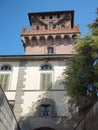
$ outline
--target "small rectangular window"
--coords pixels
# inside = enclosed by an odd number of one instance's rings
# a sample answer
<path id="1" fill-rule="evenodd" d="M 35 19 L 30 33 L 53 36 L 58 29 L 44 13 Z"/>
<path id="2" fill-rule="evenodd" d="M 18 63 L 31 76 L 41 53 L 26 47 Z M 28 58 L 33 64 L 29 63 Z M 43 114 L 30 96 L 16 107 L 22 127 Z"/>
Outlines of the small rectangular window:
<path id="1" fill-rule="evenodd" d="M 41 28 L 38 26 L 36 26 L 36 30 L 39 30 Z"/>
<path id="2" fill-rule="evenodd" d="M 40 82 L 41 86 L 41 90 L 46 90 L 50 88 L 51 88 L 52 84 L 52 74 L 50 73 L 41 73 L 41 77 Z"/>
<path id="3" fill-rule="evenodd" d="M 41 105 L 40 110 L 40 115 L 42 116 L 46 116 L 44 117 L 48 116 L 51 116 L 51 106 L 46 104 L 45 105 Z"/>
<path id="4" fill-rule="evenodd" d="M 49 27 L 52 27 L 53 26 L 53 22 L 49 22 Z"/>
<path id="5" fill-rule="evenodd" d="M 7 74 L 0 74 L 0 83 L 3 89 L 3 90 L 7 90 L 8 89 L 9 77 L 11 75 Z"/>
<path id="6" fill-rule="evenodd" d="M 54 48 L 52 47 L 48 47 L 47 50 L 48 54 L 50 54 L 54 53 Z"/>
<path id="7" fill-rule="evenodd" d="M 65 29 L 65 25 L 61 25 L 61 28 L 62 30 Z"/>

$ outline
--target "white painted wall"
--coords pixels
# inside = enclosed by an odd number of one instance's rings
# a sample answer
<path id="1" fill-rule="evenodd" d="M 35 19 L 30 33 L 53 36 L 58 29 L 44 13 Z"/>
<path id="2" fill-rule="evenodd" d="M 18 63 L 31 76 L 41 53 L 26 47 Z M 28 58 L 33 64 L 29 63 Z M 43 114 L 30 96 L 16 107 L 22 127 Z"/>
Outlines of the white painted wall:
<path id="1" fill-rule="evenodd" d="M 44 91 L 46 92 L 42 91 L 43 92 L 39 91 L 33 91 L 29 92 L 25 92 L 23 97 L 22 97 L 24 100 L 22 106 L 21 104 L 22 110 L 21 116 L 23 116 L 28 115 L 32 110 L 32 115 L 30 116 L 34 116 L 34 114 L 36 111 L 36 109 L 37 101 L 42 99 L 45 98 L 53 99 L 55 101 L 56 105 L 57 116 L 67 116 L 69 114 L 68 109 L 68 98 L 65 91 L 52 91 L 48 92 Z"/>
<path id="2" fill-rule="evenodd" d="M 26 92 L 25 90 L 24 94 L 25 95 L 21 98 L 24 99 L 22 106 L 21 104 L 22 110 L 21 116 L 28 115 L 30 112 L 31 111 L 33 112 L 32 115 L 33 117 L 33 114 L 34 114 L 36 110 L 35 109 L 36 104 L 38 100 L 45 98 L 53 99 L 54 100 L 56 104 L 56 109 L 58 117 L 59 116 L 65 116 L 69 114 L 68 111 L 67 103 L 68 101 L 68 97 L 64 95 L 66 95 L 66 93 L 62 84 L 62 80 L 63 76 L 62 74 L 65 68 L 66 68 L 65 66 L 65 62 L 63 61 L 49 61 L 48 63 L 52 65 L 53 67 L 52 73 L 53 75 L 53 83 L 52 90 L 55 90 L 53 91 L 40 91 L 40 72 L 41 74 L 40 66 L 46 62 L 43 61 L 29 61 L 26 65 L 27 68 L 25 72 L 26 72 L 25 79 L 26 77 L 25 83 L 24 81 L 25 88 L 23 89 L 28 91 Z"/>
<path id="3" fill-rule="evenodd" d="M 24 95 L 22 96 L 23 102 L 23 104 L 21 104 L 22 110 L 21 116 L 29 115 L 28 114 L 32 109 L 33 113 L 32 113 L 33 115 L 36 110 L 35 109 L 35 105 L 37 101 L 43 98 L 47 98 L 52 99 L 54 100 L 56 104 L 56 109 L 58 117 L 59 116 L 64 116 L 68 115 L 68 108 L 67 106 L 68 102 L 68 98 L 65 91 L 63 86 L 62 84 L 62 80 L 63 76 L 62 74 L 65 68 L 65 61 L 61 60 L 63 61 L 49 61 L 47 62 L 53 66 L 53 70 L 51 71 L 53 76 L 52 77 L 53 82 L 52 85 L 52 91 L 40 91 L 40 74 L 42 71 L 40 70 L 40 66 L 46 62 L 44 61 L 28 61 L 26 65 L 26 71 L 25 69 L 26 75 L 24 75 L 25 80 L 23 84 L 26 86 L 22 89 L 26 91 L 24 91 Z M 14 91 L 10 92 L 12 91 L 6 92 L 6 95 L 9 101 L 10 100 L 15 100 L 15 96 L 16 92 L 14 90 L 16 90 L 17 83 L 18 79 L 19 66 L 19 62 L 14 62 L 15 61 L 11 62 L 6 62 L 0 63 L 0 65 L 7 63 L 12 65 L 13 67 L 13 69 L 10 82 L 10 90 L 12 90 Z"/>
<path id="4" fill-rule="evenodd" d="M 16 90 L 18 77 L 19 67 L 19 62 L 13 62 L 12 67 L 13 65 L 13 70 L 12 74 L 11 83 L 10 89 L 12 90 Z"/>
<path id="5" fill-rule="evenodd" d="M 26 66 L 27 66 L 26 73 L 25 77 L 26 79 L 24 83 L 25 87 L 24 90 L 40 90 L 40 74 L 43 72 L 40 70 L 40 66 L 46 62 L 42 61 L 30 61 L 32 62 L 28 62 Z M 52 88 L 55 89 L 63 89 L 63 87 L 61 83 L 62 78 L 63 78 L 62 74 L 65 68 L 64 61 L 60 62 L 56 61 L 51 61 L 47 63 L 51 64 L 53 66 L 53 70 L 51 71 L 52 73 L 52 81 L 53 79 Z M 47 72 L 49 72 L 48 70 Z"/>

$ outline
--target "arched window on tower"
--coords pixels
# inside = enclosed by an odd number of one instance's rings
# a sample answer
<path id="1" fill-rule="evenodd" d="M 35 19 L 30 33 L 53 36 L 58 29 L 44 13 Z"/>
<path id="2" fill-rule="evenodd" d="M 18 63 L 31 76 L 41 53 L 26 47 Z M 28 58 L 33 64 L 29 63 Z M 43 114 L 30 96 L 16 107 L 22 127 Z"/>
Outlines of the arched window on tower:
<path id="1" fill-rule="evenodd" d="M 11 65 L 5 64 L 7 65 L 2 65 L 0 68 L 0 83 L 3 89 L 4 90 L 8 90 L 9 89 L 9 85 L 11 77 L 12 67 Z"/>

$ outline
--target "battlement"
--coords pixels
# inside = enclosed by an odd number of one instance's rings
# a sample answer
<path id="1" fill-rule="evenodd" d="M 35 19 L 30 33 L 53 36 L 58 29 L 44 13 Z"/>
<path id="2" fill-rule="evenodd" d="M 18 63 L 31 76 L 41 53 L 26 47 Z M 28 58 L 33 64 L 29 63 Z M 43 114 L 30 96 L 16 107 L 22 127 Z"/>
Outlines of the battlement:
<path id="1" fill-rule="evenodd" d="M 29 32 L 27 28 L 22 28 L 22 35 L 29 35 L 36 34 L 34 35 L 39 34 L 49 34 L 49 33 L 53 34 L 58 33 L 56 34 L 65 33 L 74 33 L 72 32 L 77 33 L 81 32 L 80 31 L 79 25 L 74 25 L 72 29 L 70 26 L 65 27 L 67 28 L 62 28 L 64 27 L 58 25 L 58 27 L 57 25 L 55 29 L 54 29 L 51 27 L 47 27 L 47 29 L 44 27 L 46 26 L 42 26 L 38 29 L 34 28 L 36 27 L 31 27 L 30 31 Z"/>

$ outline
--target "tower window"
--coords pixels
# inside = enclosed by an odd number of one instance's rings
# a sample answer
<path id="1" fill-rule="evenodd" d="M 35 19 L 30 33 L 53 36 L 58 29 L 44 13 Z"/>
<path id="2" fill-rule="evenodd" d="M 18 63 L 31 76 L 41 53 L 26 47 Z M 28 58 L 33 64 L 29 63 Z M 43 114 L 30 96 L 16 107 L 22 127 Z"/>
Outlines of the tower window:
<path id="1" fill-rule="evenodd" d="M 53 26 L 53 22 L 49 22 L 49 27 L 52 27 Z"/>
<path id="2" fill-rule="evenodd" d="M 45 19 L 45 16 L 42 16 L 42 19 Z"/>
<path id="3" fill-rule="evenodd" d="M 54 48 L 52 47 L 48 47 L 47 49 L 47 53 L 50 54 L 54 53 Z"/>
<path id="4" fill-rule="evenodd" d="M 37 25 L 36 30 L 39 30 L 41 28 L 38 26 Z"/>
<path id="5" fill-rule="evenodd" d="M 61 29 L 65 29 L 65 25 L 61 25 Z"/>
<path id="6" fill-rule="evenodd" d="M 49 18 L 52 19 L 52 15 L 50 15 Z"/>
<path id="7" fill-rule="evenodd" d="M 60 18 L 60 15 L 58 13 L 57 18 Z"/>
<path id="8" fill-rule="evenodd" d="M 41 105 L 40 110 L 40 115 L 43 116 L 51 116 L 51 106 L 46 104 L 45 105 Z"/>

